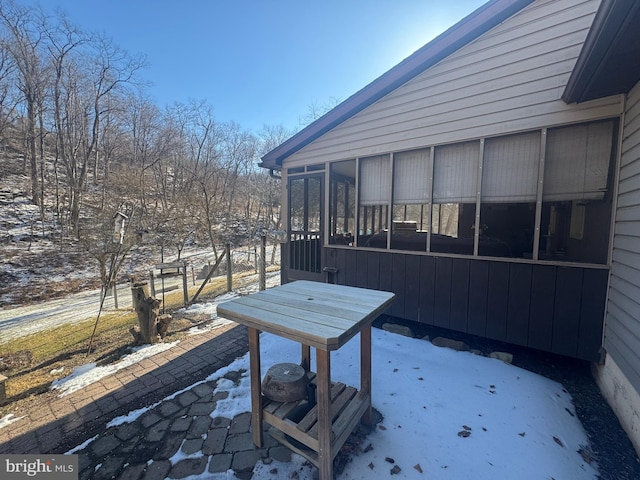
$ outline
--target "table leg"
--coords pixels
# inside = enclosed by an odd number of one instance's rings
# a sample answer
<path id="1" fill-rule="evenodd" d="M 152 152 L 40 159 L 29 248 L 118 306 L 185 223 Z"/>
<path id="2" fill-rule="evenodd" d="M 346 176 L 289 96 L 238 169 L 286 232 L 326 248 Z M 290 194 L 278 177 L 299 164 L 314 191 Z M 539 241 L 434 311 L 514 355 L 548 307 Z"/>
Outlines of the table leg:
<path id="1" fill-rule="evenodd" d="M 251 402 L 252 414 L 251 421 L 253 438 L 253 442 L 258 448 L 262 447 L 263 441 L 263 416 L 261 396 L 261 377 L 260 354 L 260 343 L 259 336 L 260 332 L 254 328 L 248 327 L 249 339 L 250 367 L 251 397 Z"/>
<path id="2" fill-rule="evenodd" d="M 301 362 L 301 366 L 304 368 L 305 372 L 309 372 L 310 370 L 310 347 L 311 346 L 302 344 Z"/>
<path id="3" fill-rule="evenodd" d="M 330 402 L 331 390 L 330 359 L 330 352 L 325 350 L 316 349 L 317 377 L 318 436 L 319 446 L 318 456 L 319 474 L 320 480 L 333 480 L 333 458 L 331 450 L 331 431 L 332 423 Z"/>
<path id="4" fill-rule="evenodd" d="M 362 417 L 362 423 L 370 426 L 372 422 L 371 413 L 371 394 L 372 390 L 371 383 L 371 325 L 367 325 L 362 329 L 360 334 L 361 340 L 361 392 L 365 393 L 369 400 L 369 406 Z"/>

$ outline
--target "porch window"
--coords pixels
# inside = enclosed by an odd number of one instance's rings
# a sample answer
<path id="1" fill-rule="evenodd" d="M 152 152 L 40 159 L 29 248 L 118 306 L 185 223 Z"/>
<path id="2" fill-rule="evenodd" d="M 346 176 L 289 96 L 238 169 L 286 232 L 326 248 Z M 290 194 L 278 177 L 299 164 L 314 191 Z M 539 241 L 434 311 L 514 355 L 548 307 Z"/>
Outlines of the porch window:
<path id="1" fill-rule="evenodd" d="M 393 197 L 393 217 L 391 245 L 391 249 L 426 251 L 429 221 L 430 197 L 430 177 L 431 173 L 430 158 L 431 148 L 394 154 Z"/>
<path id="2" fill-rule="evenodd" d="M 474 230 L 476 205 L 477 177 L 480 148 L 480 142 L 467 142 L 464 143 L 435 147 L 433 177 L 433 207 L 431 227 L 430 251 L 464 254 L 473 254 Z"/>
<path id="3" fill-rule="evenodd" d="M 453 144 L 442 145 L 339 162 L 331 165 L 329 243 L 388 249 L 498 257 L 600 263 L 607 263 L 612 209 L 611 188 L 617 119 L 600 121 L 538 130 Z M 357 226 L 355 243 L 348 240 Z"/>
<path id="4" fill-rule="evenodd" d="M 610 190 L 610 180 L 612 176 L 613 141 L 616 125 L 612 119 L 607 121 L 548 129 L 547 133 L 546 152 L 541 220 L 540 258 L 595 263 L 606 263 L 609 239 L 612 201 Z"/>
<path id="5" fill-rule="evenodd" d="M 360 159 L 360 190 L 358 240 L 358 245 L 379 248 L 387 248 L 388 217 L 391 194 L 391 171 L 389 154 Z"/>
<path id="6" fill-rule="evenodd" d="M 485 139 L 484 143 L 478 254 L 482 256 L 517 257 L 527 256 L 531 258 L 533 246 L 538 178 L 539 174 L 541 131 Z"/>
<path id="7" fill-rule="evenodd" d="M 353 245 L 355 228 L 356 192 L 355 186 L 356 178 L 356 160 L 350 160 L 348 161 L 338 162 L 331 164 L 330 177 L 330 193 L 329 214 L 330 226 L 329 243 L 340 245 Z"/>

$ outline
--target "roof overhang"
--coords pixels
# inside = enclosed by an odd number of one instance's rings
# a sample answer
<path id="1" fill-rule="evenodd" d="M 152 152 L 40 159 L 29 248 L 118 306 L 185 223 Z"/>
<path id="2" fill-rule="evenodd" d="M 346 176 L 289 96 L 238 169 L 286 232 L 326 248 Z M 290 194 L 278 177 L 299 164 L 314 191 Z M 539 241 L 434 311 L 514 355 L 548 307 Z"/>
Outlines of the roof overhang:
<path id="1" fill-rule="evenodd" d="M 432 66 L 521 10 L 535 0 L 492 0 L 482 6 L 385 73 L 271 151 L 264 155 L 260 166 L 271 169 L 280 169 L 283 160 L 324 134 Z"/>
<path id="2" fill-rule="evenodd" d="M 563 94 L 562 99 L 567 103 L 581 102 L 618 94 L 627 93 L 640 79 L 640 0 L 602 0 L 573 71 Z"/>

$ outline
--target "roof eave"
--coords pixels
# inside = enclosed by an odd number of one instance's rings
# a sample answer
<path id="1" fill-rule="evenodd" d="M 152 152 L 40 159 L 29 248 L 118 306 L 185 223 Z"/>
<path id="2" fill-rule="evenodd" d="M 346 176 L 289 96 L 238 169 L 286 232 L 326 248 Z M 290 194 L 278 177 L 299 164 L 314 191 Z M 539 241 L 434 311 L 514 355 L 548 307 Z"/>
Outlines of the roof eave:
<path id="1" fill-rule="evenodd" d="M 630 68 L 622 72 L 615 72 L 619 78 L 613 79 L 612 73 L 608 67 L 608 63 L 617 53 L 617 49 L 624 44 L 624 35 L 637 30 L 636 20 L 640 15 L 640 2 L 625 0 L 602 0 L 577 61 L 568 81 L 562 96 L 562 100 L 567 103 L 578 103 L 611 95 L 626 93 L 630 84 L 634 84 L 638 79 L 638 69 L 634 70 Z M 604 81 L 609 86 L 604 91 L 602 85 Z M 636 58 L 631 58 L 631 62 L 636 62 Z"/>
<path id="2" fill-rule="evenodd" d="M 351 117 L 443 59 L 516 13 L 535 0 L 492 0 L 482 6 L 372 82 L 366 86 L 262 157 L 261 167 L 278 170 L 282 165 L 283 160 Z"/>

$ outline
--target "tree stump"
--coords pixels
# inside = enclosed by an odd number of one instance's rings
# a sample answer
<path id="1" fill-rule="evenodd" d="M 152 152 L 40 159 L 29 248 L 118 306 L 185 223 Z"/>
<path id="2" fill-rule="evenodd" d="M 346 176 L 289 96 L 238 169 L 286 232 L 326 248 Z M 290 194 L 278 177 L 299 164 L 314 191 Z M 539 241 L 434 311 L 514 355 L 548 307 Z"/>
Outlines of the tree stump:
<path id="1" fill-rule="evenodd" d="M 149 287 L 147 282 L 140 282 L 132 284 L 132 297 L 135 309 L 138 319 L 138 326 L 131 327 L 130 331 L 138 345 L 145 344 L 154 344 L 160 341 L 166 334 L 168 326 L 171 321 L 171 315 L 166 314 L 159 316 L 161 301 L 153 297 L 149 296 Z"/>
<path id="2" fill-rule="evenodd" d="M 163 314 L 158 317 L 157 322 L 157 331 L 161 338 L 165 337 L 173 317 L 169 314 Z"/>
<path id="3" fill-rule="evenodd" d="M 264 396 L 272 400 L 280 402 L 290 402 L 304 399 L 307 395 L 307 390 L 308 378 L 304 369 L 299 365 L 288 363 L 281 363 L 271 366 L 266 374 L 262 383 L 262 392 Z"/>

